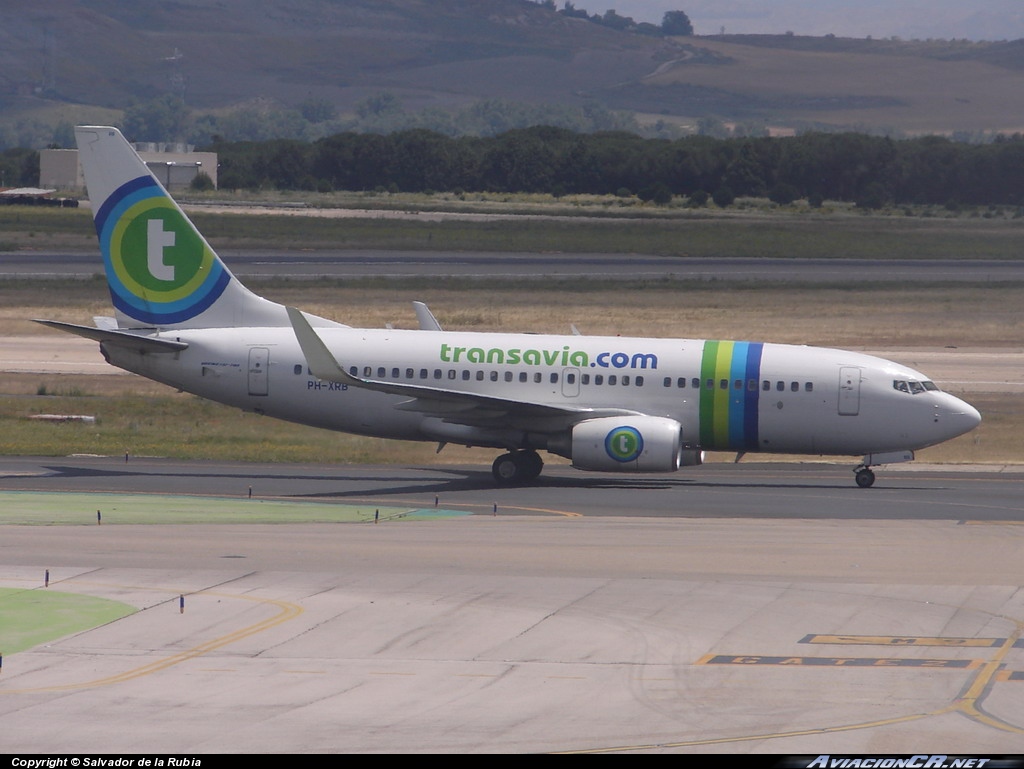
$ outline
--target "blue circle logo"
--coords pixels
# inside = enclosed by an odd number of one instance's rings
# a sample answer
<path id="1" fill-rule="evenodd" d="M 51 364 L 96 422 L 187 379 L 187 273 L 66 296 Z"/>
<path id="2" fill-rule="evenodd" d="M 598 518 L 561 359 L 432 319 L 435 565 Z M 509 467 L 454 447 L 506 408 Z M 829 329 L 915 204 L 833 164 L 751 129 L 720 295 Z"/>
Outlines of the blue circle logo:
<path id="1" fill-rule="evenodd" d="M 614 429 L 607 434 L 605 441 L 605 448 L 607 453 L 613 460 L 623 463 L 634 461 L 640 456 L 643 450 L 644 442 L 641 434 L 636 428 L 629 426 L 622 426 Z"/>
<path id="2" fill-rule="evenodd" d="M 205 311 L 217 300 L 230 280 L 230 276 L 210 248 L 158 184 L 151 178 L 141 177 L 117 189 L 103 204 L 96 216 L 96 225 L 113 302 L 120 311 L 136 320 L 156 326 L 185 321 Z"/>

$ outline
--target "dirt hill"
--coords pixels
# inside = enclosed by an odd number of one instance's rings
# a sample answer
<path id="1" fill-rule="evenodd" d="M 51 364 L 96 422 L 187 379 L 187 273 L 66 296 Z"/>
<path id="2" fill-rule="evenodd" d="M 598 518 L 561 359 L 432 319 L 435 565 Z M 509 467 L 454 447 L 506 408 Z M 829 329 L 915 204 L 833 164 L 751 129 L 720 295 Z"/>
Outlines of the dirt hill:
<path id="1" fill-rule="evenodd" d="M 114 109 L 167 93 L 181 93 L 194 110 L 215 110 L 261 98 L 289 108 L 309 99 L 327 99 L 343 113 L 383 90 L 396 95 L 408 111 L 434 106 L 446 109 L 492 98 L 531 103 L 575 104 L 591 100 L 653 118 L 691 124 L 701 117 L 760 123 L 782 129 L 818 124 L 928 132 L 1019 130 L 1024 109 L 1024 47 L 1016 43 L 922 44 L 818 38 L 742 36 L 668 39 L 617 31 L 521 0 L 167 0 L 157 3 L 128 0 L 8 0 L 0 6 L 0 116 L 6 119 L 71 104 Z"/>

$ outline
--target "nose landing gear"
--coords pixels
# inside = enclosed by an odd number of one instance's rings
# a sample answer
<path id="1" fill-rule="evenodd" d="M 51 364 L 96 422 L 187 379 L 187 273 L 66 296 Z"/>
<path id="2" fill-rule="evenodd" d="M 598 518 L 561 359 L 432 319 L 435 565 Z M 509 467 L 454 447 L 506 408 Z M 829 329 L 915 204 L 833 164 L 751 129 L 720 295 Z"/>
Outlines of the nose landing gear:
<path id="1" fill-rule="evenodd" d="M 876 477 L 874 472 L 868 467 L 859 467 L 854 470 L 856 483 L 861 488 L 869 488 L 874 484 Z"/>
<path id="2" fill-rule="evenodd" d="M 870 468 L 877 465 L 903 463 L 915 460 L 914 451 L 909 450 L 874 453 L 865 455 L 860 465 L 854 469 L 856 484 L 861 488 L 869 488 L 875 483 L 875 473 Z"/>

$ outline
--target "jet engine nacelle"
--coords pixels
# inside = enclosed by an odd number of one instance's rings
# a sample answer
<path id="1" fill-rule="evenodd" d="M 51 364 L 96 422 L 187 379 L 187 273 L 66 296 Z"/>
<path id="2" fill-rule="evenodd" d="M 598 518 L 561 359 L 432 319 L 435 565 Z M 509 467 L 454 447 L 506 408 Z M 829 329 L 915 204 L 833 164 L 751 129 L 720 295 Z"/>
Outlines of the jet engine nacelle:
<path id="1" fill-rule="evenodd" d="M 639 416 L 635 417 L 608 417 L 591 419 L 576 424 L 572 431 L 571 458 L 573 466 L 578 469 L 591 471 L 656 472 L 676 471 L 680 466 L 682 446 L 681 424 L 675 420 L 661 417 Z"/>

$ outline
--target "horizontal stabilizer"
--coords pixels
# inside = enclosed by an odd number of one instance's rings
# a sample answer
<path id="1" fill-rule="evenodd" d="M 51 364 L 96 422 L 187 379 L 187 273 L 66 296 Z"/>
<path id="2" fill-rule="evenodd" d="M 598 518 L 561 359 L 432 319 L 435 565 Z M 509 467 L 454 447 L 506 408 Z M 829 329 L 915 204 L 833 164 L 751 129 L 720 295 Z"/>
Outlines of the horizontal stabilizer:
<path id="1" fill-rule="evenodd" d="M 156 338 L 112 329 L 85 326 L 58 321 L 35 319 L 37 323 L 99 342 L 137 350 L 143 353 L 169 353 L 178 352 L 187 348 L 188 344 L 183 342 Z"/>

